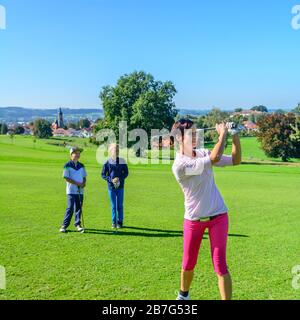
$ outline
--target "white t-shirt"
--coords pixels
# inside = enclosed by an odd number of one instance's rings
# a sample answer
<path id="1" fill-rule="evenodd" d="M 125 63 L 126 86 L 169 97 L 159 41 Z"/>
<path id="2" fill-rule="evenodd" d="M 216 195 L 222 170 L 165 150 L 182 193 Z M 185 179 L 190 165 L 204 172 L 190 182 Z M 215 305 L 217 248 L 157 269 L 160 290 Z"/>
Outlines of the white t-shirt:
<path id="1" fill-rule="evenodd" d="M 209 217 L 228 212 L 228 210 L 220 193 L 215 183 L 210 156 L 210 151 L 204 149 L 196 150 L 196 157 L 193 158 L 177 153 L 172 169 L 176 179 L 180 185 L 184 193 L 185 199 L 185 214 L 184 218 L 190 220 L 194 221 L 204 217 Z M 222 156 L 221 161 L 214 165 L 222 167 L 233 165 L 232 156 Z"/>
<path id="2" fill-rule="evenodd" d="M 65 164 L 64 168 L 63 175 L 64 178 L 68 178 L 80 183 L 83 183 L 84 179 L 85 177 L 86 179 L 87 175 L 85 168 L 83 164 L 79 162 L 78 161 L 76 165 L 73 161 L 69 161 L 69 162 Z M 66 182 L 66 192 L 68 195 L 71 194 L 84 194 L 84 189 L 77 186 L 68 182 Z"/>

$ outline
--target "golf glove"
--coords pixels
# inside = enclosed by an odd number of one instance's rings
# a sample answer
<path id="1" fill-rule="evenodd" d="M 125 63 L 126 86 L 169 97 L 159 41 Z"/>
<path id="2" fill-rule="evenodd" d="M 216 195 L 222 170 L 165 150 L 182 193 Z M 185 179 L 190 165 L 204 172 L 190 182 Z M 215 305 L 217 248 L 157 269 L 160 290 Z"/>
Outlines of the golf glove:
<path id="1" fill-rule="evenodd" d="M 114 180 L 113 178 L 113 182 L 112 180 L 115 189 L 118 189 L 120 185 L 120 180 L 115 178 Z"/>

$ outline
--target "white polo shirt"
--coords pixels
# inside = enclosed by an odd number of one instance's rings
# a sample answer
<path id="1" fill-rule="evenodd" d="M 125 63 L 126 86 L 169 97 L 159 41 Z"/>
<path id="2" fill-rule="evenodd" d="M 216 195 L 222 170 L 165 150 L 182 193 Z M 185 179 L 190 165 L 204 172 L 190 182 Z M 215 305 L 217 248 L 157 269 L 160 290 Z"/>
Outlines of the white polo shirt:
<path id="1" fill-rule="evenodd" d="M 83 183 L 84 179 L 85 177 L 86 179 L 87 175 L 85 168 L 83 164 L 79 162 L 78 161 L 76 165 L 73 161 L 69 161 L 69 162 L 65 164 L 63 172 L 63 178 L 68 178 L 80 183 Z M 84 189 L 77 186 L 68 182 L 66 182 L 66 192 L 68 195 L 73 194 L 78 194 L 78 193 L 82 194 L 84 193 Z"/>
<path id="2" fill-rule="evenodd" d="M 174 175 L 183 190 L 185 199 L 185 214 L 184 218 L 190 220 L 194 221 L 204 217 L 209 217 L 228 212 L 228 209 L 215 183 L 210 156 L 210 152 L 206 149 L 196 150 L 196 157 L 193 158 L 177 153 L 172 169 Z M 220 162 L 214 165 L 221 167 L 233 165 L 232 156 L 222 156 Z"/>

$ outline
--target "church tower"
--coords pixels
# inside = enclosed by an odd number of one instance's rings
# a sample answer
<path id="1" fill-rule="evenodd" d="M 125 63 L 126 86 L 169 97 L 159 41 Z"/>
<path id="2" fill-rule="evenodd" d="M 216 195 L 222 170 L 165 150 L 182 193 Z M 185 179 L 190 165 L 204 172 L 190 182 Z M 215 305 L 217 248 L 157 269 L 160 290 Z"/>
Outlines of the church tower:
<path id="1" fill-rule="evenodd" d="M 63 109 L 59 108 L 58 117 L 57 116 L 58 124 L 58 128 L 63 128 L 64 126 L 63 115 L 62 110 Z"/>

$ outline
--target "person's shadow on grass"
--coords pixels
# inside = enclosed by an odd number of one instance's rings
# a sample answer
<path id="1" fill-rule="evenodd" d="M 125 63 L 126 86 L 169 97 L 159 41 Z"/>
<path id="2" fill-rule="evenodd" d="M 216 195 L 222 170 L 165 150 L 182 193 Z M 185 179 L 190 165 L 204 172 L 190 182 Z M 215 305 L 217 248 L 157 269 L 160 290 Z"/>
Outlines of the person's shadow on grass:
<path id="1" fill-rule="evenodd" d="M 96 229 L 86 228 L 84 233 L 93 234 L 109 235 L 128 236 L 152 237 L 182 237 L 183 235 L 183 231 L 179 230 L 156 229 L 150 228 L 137 227 L 129 226 L 123 226 L 123 228 L 119 229 L 110 229 L 112 230 L 104 229 Z M 236 234 L 231 234 L 231 233 L 227 235 L 230 237 L 239 237 L 248 238 L 249 236 L 248 235 Z M 208 234 L 207 231 L 204 235 L 203 239 L 208 239 Z M 137 231 L 129 231 L 129 232 L 125 229 L 134 230 L 139 230 Z M 76 231 L 71 231 L 71 230 L 67 232 L 78 232 Z"/>
<path id="2" fill-rule="evenodd" d="M 86 228 L 84 233 L 93 234 L 110 235 L 125 236 L 129 236 L 150 237 L 166 237 L 164 238 L 171 237 L 182 237 L 183 233 L 182 231 L 167 230 L 155 229 L 145 228 L 131 227 L 123 226 L 123 228 L 119 229 L 110 229 L 112 230 L 104 229 L 94 229 Z M 140 231 L 128 231 L 125 229 L 138 230 Z"/>

